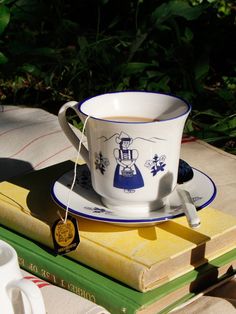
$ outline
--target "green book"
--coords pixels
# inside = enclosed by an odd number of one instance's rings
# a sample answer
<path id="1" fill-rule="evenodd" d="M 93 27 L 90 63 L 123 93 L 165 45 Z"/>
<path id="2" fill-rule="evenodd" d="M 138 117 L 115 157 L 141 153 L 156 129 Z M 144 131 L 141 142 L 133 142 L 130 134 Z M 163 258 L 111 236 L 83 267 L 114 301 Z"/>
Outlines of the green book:
<path id="1" fill-rule="evenodd" d="M 50 249 L 39 244 L 0 225 L 0 238 L 14 247 L 17 252 L 20 266 L 24 269 L 49 282 L 88 299 L 104 307 L 113 314 L 119 313 L 123 313 L 127 314 L 132 313 L 155 313 L 166 313 L 179 303 L 187 300 L 202 290 L 234 273 L 236 268 L 236 248 L 209 262 L 151 291 L 143 293 L 133 289 L 109 277 L 64 256 L 54 254 Z"/>

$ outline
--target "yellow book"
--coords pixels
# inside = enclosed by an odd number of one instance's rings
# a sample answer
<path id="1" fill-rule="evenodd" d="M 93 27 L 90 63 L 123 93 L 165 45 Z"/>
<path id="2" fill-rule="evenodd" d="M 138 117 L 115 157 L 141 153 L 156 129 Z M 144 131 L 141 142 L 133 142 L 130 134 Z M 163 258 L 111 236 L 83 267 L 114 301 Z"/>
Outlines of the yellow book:
<path id="1" fill-rule="evenodd" d="M 236 218 L 215 209 L 208 207 L 198 212 L 201 220 L 201 226 L 196 229 L 189 228 L 185 216 L 178 218 L 149 227 L 125 227 L 78 218 L 80 237 L 80 243 L 76 250 L 68 253 L 68 257 L 85 264 L 138 290 L 143 292 L 154 289 L 162 284 L 182 275 L 207 262 L 227 252 L 236 247 Z M 58 211 L 65 212 L 52 200 L 50 192 L 52 185 L 58 177 L 73 167 L 73 163 L 69 161 L 0 183 L 0 220 L 1 224 L 49 247 L 53 247 L 51 228 L 52 224 L 59 218 Z"/>

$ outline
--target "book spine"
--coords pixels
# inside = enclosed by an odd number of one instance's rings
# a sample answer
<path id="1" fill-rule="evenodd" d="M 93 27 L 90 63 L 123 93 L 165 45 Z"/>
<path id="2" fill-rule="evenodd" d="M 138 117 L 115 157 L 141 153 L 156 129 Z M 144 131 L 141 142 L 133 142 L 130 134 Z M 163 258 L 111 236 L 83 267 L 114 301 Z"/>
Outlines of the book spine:
<path id="1" fill-rule="evenodd" d="M 21 268 L 52 284 L 72 292 L 93 302 L 104 307 L 113 314 L 120 314 L 124 313 L 129 314 L 133 314 L 137 313 L 135 304 L 129 304 L 129 300 L 125 299 L 118 294 L 102 285 L 98 282 L 94 282 L 91 275 L 88 279 L 80 272 L 77 273 L 66 267 L 67 260 L 65 258 L 65 268 L 61 265 L 48 259 L 41 255 L 29 249 L 10 239 L 1 236 L 1 239 L 7 242 L 14 247 L 18 255 L 19 264 Z M 58 258 L 54 256 L 55 259 Z"/>
<path id="2" fill-rule="evenodd" d="M 79 249 L 66 254 L 72 259 L 95 269 L 99 272 L 103 273 L 139 291 L 144 292 L 145 290 L 144 276 L 148 268 L 142 264 L 124 256 L 99 244 L 97 244 L 83 236 L 83 232 L 80 232 L 80 241 Z M 20 195 L 21 200 L 18 205 L 23 204 L 21 211 L 16 205 L 16 202 L 3 190 L 4 193 L 0 194 L 0 217 L 2 225 L 18 233 L 42 244 L 49 248 L 53 248 L 53 244 L 50 226 L 44 222 L 45 218 L 39 219 L 30 215 L 30 211 L 25 203 L 27 198 L 28 190 L 22 191 L 22 189 L 17 190 L 14 184 L 11 189 L 16 189 L 15 193 Z M 53 212 L 55 208 L 55 203 L 48 203 L 47 206 L 51 211 L 50 216 L 54 215 Z M 7 191 L 9 187 L 7 183 Z M 97 256 L 96 260 L 93 256 Z M 79 227 L 80 229 L 81 221 Z"/>

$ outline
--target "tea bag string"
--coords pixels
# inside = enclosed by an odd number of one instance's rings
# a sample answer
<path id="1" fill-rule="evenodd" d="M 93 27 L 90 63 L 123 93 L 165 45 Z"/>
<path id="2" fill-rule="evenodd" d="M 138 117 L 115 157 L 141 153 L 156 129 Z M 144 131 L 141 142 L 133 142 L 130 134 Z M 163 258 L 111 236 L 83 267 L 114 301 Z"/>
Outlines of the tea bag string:
<path id="1" fill-rule="evenodd" d="M 77 165 L 79 160 L 81 148 L 82 142 L 84 138 L 84 135 L 87 122 L 89 120 L 90 116 L 87 116 L 84 123 L 81 136 L 79 143 L 79 146 L 77 152 L 76 160 L 74 164 L 73 178 L 72 183 L 70 189 L 68 193 L 66 209 L 65 217 L 64 220 L 61 216 L 61 218 L 65 224 L 67 221 L 68 213 L 70 204 L 71 196 L 76 180 L 77 174 Z"/>

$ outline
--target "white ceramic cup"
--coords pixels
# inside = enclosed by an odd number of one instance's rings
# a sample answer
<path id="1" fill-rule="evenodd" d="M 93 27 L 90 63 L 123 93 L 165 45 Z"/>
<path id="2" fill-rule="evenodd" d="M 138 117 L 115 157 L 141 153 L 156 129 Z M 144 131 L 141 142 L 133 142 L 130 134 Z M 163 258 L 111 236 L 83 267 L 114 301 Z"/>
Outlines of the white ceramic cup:
<path id="1" fill-rule="evenodd" d="M 23 278 L 19 267 L 17 254 L 13 247 L 8 244 L 4 241 L 0 240 L 0 313 L 9 314 L 19 313 L 30 314 L 45 314 L 46 312 L 42 295 L 40 290 L 34 283 L 29 280 Z"/>
<path id="2" fill-rule="evenodd" d="M 120 92 L 109 93 L 93 97 L 80 102 L 72 101 L 63 105 L 59 111 L 58 118 L 62 129 L 67 137 L 78 151 L 80 140 L 68 124 L 66 113 L 68 108 L 72 108 L 83 122 L 86 122 L 86 133 L 88 145 L 88 149 L 82 144 L 80 153 L 90 169 L 93 189 L 99 194 L 104 205 L 111 209 L 138 214 L 161 208 L 165 203 L 167 197 L 174 189 L 177 183 L 178 168 L 182 135 L 185 122 L 191 109 L 190 105 L 182 99 L 174 96 L 152 92 L 132 91 Z M 136 117 L 134 121 L 125 121 L 126 117 Z M 116 117 L 120 117 L 117 122 Z"/>

